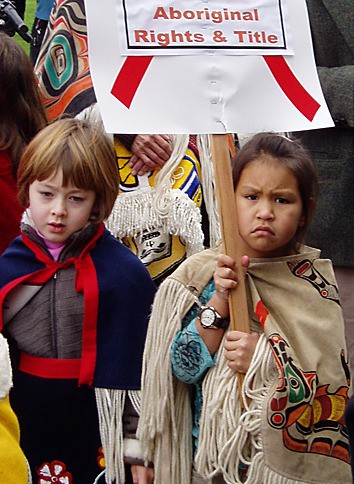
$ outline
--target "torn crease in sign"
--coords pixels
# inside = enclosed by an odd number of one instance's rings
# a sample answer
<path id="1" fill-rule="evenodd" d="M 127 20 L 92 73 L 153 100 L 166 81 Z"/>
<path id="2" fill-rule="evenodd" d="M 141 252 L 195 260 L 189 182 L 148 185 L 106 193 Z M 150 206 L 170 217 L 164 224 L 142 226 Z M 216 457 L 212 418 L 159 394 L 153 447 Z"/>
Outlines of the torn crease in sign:
<path id="1" fill-rule="evenodd" d="M 310 121 L 312 121 L 321 105 L 306 91 L 292 71 L 283 56 L 262 56 L 273 76 L 275 81 L 288 99 L 298 111 Z M 153 58 L 149 56 L 140 56 L 138 57 L 127 57 L 114 82 L 111 92 L 121 103 L 129 109 L 148 68 Z M 217 80 L 209 82 L 215 85 L 220 84 Z M 217 104 L 219 103 L 211 100 L 211 104 Z"/>

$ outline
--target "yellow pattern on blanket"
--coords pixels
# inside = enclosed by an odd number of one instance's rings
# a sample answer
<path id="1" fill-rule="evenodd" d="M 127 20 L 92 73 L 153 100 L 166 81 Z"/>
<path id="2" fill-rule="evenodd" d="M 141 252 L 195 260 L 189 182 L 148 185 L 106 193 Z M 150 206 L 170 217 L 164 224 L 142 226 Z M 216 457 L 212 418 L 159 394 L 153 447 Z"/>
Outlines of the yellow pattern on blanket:
<path id="1" fill-rule="evenodd" d="M 188 136 L 175 137 L 175 148 L 170 159 L 163 168 L 159 168 L 142 177 L 132 175 L 129 161 L 132 154 L 115 137 L 115 145 L 120 177 L 120 187 L 117 201 L 107 224 L 108 228 L 130 248 L 143 262 L 157 285 L 178 266 L 187 256 L 202 249 L 204 237 L 201 226 L 201 214 L 200 209 L 202 201 L 201 176 L 201 167 L 196 143 L 191 142 Z"/>

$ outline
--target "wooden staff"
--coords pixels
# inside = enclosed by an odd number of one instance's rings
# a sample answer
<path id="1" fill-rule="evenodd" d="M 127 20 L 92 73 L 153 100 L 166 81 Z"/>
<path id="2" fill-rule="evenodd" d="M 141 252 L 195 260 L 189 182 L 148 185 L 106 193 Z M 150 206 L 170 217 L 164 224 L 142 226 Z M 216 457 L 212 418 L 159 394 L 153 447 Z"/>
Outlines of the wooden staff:
<path id="1" fill-rule="evenodd" d="M 235 260 L 239 279 L 237 286 L 234 290 L 229 291 L 229 298 L 230 326 L 232 330 L 236 330 L 244 332 L 250 332 L 245 282 L 245 278 L 242 276 L 243 270 L 241 263 L 241 258 L 244 254 L 240 253 L 241 244 L 239 242 L 240 238 L 236 213 L 236 205 L 233 186 L 230 153 L 226 134 L 211 134 L 211 151 L 214 168 L 214 175 L 216 186 L 216 193 L 218 204 L 224 248 L 226 254 Z M 244 375 L 239 373 L 238 377 L 240 396 L 241 399 L 241 389 L 244 378 Z"/>

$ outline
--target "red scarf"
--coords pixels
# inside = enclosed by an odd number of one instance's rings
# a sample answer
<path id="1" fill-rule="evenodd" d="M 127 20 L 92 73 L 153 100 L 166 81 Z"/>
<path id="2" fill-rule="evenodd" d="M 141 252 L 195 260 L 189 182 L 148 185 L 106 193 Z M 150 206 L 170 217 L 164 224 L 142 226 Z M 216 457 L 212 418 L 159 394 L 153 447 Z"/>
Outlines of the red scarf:
<path id="1" fill-rule="evenodd" d="M 96 244 L 98 240 L 102 235 L 104 230 L 104 224 L 102 223 L 95 234 L 83 250 L 78 257 L 72 257 L 61 263 L 53 260 L 50 256 L 46 254 L 30 239 L 24 234 L 22 234 L 22 241 L 34 254 L 38 261 L 42 262 L 45 266 L 44 268 L 32 273 L 27 274 L 11 281 L 2 288 L 0 292 L 0 306 L 1 308 L 7 295 L 10 291 L 20 284 L 37 285 L 44 285 L 58 270 L 68 268 L 72 263 L 76 269 L 75 286 L 76 292 L 84 294 L 84 308 L 81 361 L 79 376 L 79 384 L 83 384 L 92 385 L 96 363 L 96 357 L 98 298 L 98 284 L 96 270 L 90 254 L 90 252 Z M 0 311 L 0 331 L 2 330 L 3 324 L 3 315 Z"/>

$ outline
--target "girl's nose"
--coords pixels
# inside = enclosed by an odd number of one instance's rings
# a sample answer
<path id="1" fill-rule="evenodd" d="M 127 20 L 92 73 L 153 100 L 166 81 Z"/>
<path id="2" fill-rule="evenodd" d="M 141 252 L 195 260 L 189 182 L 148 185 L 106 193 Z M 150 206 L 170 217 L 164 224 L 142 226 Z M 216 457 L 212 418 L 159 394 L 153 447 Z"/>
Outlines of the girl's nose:
<path id="1" fill-rule="evenodd" d="M 51 212 L 53 216 L 54 215 L 58 217 L 63 216 L 65 216 L 66 212 L 66 205 L 64 201 L 65 200 L 59 200 L 59 199 L 53 204 Z"/>
<path id="2" fill-rule="evenodd" d="M 257 217 L 262 220 L 272 220 L 274 217 L 274 215 L 271 203 L 268 201 L 260 201 L 259 204 L 258 208 Z"/>

